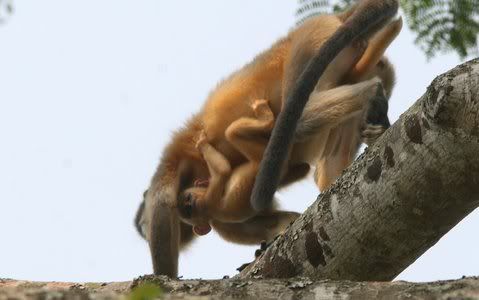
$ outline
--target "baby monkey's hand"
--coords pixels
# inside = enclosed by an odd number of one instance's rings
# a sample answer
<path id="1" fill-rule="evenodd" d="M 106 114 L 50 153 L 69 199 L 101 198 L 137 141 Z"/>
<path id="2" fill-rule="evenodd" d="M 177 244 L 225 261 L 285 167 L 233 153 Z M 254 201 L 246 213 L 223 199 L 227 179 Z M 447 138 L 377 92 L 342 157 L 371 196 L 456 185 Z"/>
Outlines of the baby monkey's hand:
<path id="1" fill-rule="evenodd" d="M 202 150 L 207 143 L 208 143 L 206 134 L 204 130 L 202 130 L 199 137 L 197 142 L 196 143 L 195 147 L 200 151 L 202 151 Z"/>

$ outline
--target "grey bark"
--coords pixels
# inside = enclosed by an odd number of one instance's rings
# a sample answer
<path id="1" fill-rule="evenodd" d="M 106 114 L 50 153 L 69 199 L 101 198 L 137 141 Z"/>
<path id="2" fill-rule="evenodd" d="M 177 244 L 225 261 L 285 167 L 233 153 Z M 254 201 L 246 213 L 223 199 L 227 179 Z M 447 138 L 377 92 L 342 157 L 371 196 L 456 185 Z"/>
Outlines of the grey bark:
<path id="1" fill-rule="evenodd" d="M 312 279 L 330 279 L 364 281 L 388 281 L 394 278 L 440 239 L 445 234 L 479 205 L 479 59 L 459 66 L 435 79 L 426 92 L 380 139 L 346 170 L 342 177 L 311 206 L 289 229 L 284 235 L 276 240 L 263 255 L 241 273 L 238 278 L 288 278 L 298 276 L 306 276 Z"/>
<path id="2" fill-rule="evenodd" d="M 313 282 L 309 279 L 296 278 L 281 280 L 237 280 L 233 279 L 209 281 L 199 280 L 170 280 L 164 277 L 144 276 L 132 282 L 102 283 L 70 283 L 52 282 L 48 283 L 20 281 L 0 280 L 0 300 L 21 299 L 37 300 L 50 299 L 76 300 L 91 299 L 100 300 L 105 299 L 141 299 L 133 297 L 131 293 L 132 289 L 145 283 L 153 283 L 159 285 L 164 293 L 162 299 L 275 299 L 396 299 L 479 299 L 479 278 L 466 278 L 454 281 L 443 281 L 431 283 L 387 282 L 356 282 L 342 281 L 338 282 L 325 280 Z M 153 299 L 145 296 L 142 299 Z"/>

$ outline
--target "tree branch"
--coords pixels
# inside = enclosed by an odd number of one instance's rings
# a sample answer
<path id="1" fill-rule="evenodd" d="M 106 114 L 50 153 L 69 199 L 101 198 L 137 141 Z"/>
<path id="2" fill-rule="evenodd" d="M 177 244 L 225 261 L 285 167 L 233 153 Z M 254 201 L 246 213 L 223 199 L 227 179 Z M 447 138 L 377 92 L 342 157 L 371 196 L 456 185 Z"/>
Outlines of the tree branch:
<path id="1" fill-rule="evenodd" d="M 36 282 L 5 280 L 0 280 L 0 299 L 27 299 L 31 300 L 50 299 L 63 299 L 67 300 L 90 299 L 100 300 L 105 299 L 125 299 L 125 295 L 130 299 L 153 299 L 154 297 L 145 295 L 131 294 L 131 290 L 145 283 L 154 283 L 161 287 L 164 293 L 164 299 L 275 299 L 408 299 L 479 299 L 479 278 L 466 278 L 454 281 L 441 281 L 432 283 L 386 282 L 371 282 L 367 283 L 343 281 L 339 282 L 326 280 L 314 282 L 308 279 L 296 278 L 285 280 L 237 280 L 233 279 L 208 281 L 200 280 L 190 280 L 184 281 L 170 280 L 164 277 L 144 276 L 132 282 L 102 283 L 86 283 Z"/>
<path id="2" fill-rule="evenodd" d="M 319 198 L 285 234 L 276 240 L 257 261 L 240 273 L 239 278 L 289 278 L 297 276 L 306 276 L 312 279 L 333 279 L 363 281 L 386 281 L 394 278 L 440 239 L 445 234 L 479 205 L 479 59 L 459 66 L 435 79 L 426 92 L 385 134 L 352 165 L 334 185 Z"/>

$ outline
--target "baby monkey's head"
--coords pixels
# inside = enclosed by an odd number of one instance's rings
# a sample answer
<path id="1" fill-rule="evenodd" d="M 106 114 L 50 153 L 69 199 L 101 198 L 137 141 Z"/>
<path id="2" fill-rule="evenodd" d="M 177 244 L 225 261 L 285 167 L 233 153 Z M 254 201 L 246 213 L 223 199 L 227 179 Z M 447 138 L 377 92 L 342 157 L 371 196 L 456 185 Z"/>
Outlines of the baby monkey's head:
<path id="1" fill-rule="evenodd" d="M 208 234 L 211 230 L 210 222 L 210 218 L 207 212 L 205 195 L 206 197 L 207 187 L 199 186 L 195 186 L 186 189 L 179 194 L 178 201 L 178 209 L 180 217 L 182 221 L 193 226 L 193 230 L 195 234 L 200 235 L 204 235 Z"/>

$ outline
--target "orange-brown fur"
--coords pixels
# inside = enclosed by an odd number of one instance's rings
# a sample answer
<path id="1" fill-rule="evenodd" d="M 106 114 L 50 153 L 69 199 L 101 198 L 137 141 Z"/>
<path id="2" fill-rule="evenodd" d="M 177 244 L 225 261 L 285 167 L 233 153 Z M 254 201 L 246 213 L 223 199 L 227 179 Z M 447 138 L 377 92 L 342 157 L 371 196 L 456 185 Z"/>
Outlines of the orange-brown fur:
<path id="1" fill-rule="evenodd" d="M 286 95 L 295 83 L 296 75 L 321 46 L 336 30 L 342 23 L 347 14 L 322 16 L 311 19 L 257 57 L 252 63 L 248 64 L 225 80 L 211 93 L 201 111 L 190 119 L 185 126 L 173 134 L 171 141 L 164 151 L 162 159 L 145 197 L 146 204 L 142 220 L 147 226 L 146 236 L 150 243 L 154 264 L 156 259 L 161 260 L 161 255 L 168 255 L 191 240 L 191 236 L 182 233 L 190 227 L 179 220 L 177 216 L 169 216 L 176 214 L 179 194 L 188 188 L 192 188 L 196 179 L 208 179 L 211 175 L 200 151 L 195 146 L 202 132 L 206 133 L 207 143 L 223 155 L 233 171 L 251 162 L 228 139 L 226 135 L 227 129 L 236 121 L 243 118 L 255 119 L 255 115 L 251 107 L 255 100 L 266 98 L 275 118 L 281 109 Z M 358 142 L 347 134 L 357 129 L 368 101 L 360 100 L 353 108 L 358 111 L 353 117 L 344 119 L 340 112 L 334 116 L 332 123 L 313 134 L 306 131 L 292 147 L 286 168 L 282 173 L 284 183 L 289 183 L 305 176 L 309 168 L 303 168 L 308 164 L 312 164 L 334 154 L 341 153 L 340 158 L 333 166 L 343 168 L 349 163 L 351 143 L 342 146 L 341 139 L 355 141 L 354 148 Z M 317 84 L 315 92 L 311 94 L 310 101 L 318 103 L 317 107 L 312 105 L 310 110 L 321 109 L 322 97 L 331 96 L 341 99 L 338 95 L 323 93 L 338 87 L 339 94 L 344 92 L 353 104 L 355 87 L 343 84 L 351 84 L 379 75 L 383 80 L 383 84 L 389 93 L 393 83 L 388 90 L 388 76 L 375 69 L 362 74 L 358 71 L 351 80 L 347 77 L 360 59 L 365 49 L 360 42 L 344 49 L 328 67 Z M 277 211 L 271 208 L 254 217 L 254 210 L 239 218 L 232 216 L 231 220 L 236 223 L 228 224 L 228 216 L 223 216 L 219 219 L 212 218 L 211 223 L 221 235 L 227 239 L 240 243 L 258 243 L 260 238 L 271 238 L 297 217 L 296 213 Z M 162 246 L 151 239 L 159 239 L 154 235 L 160 222 L 152 211 L 157 210 L 154 206 L 159 206 L 168 211 L 168 227 L 163 234 L 168 237 L 164 242 L 170 245 Z M 367 85 L 362 85 L 361 97 L 365 99 L 371 94 L 375 82 L 370 80 Z M 160 266 L 155 266 L 155 273 L 166 273 L 170 275 L 176 273 L 177 265 L 159 270 Z M 247 192 L 235 196 L 240 201 L 249 200 Z M 320 175 L 330 178 L 338 176 L 336 169 L 332 174 Z M 168 247 L 164 254 L 159 254 L 160 247 Z M 322 164 L 322 169 L 335 168 Z M 388 47 L 373 44 L 374 47 Z M 329 136 L 336 132 L 335 137 Z M 183 236 L 188 237 L 183 242 Z"/>

